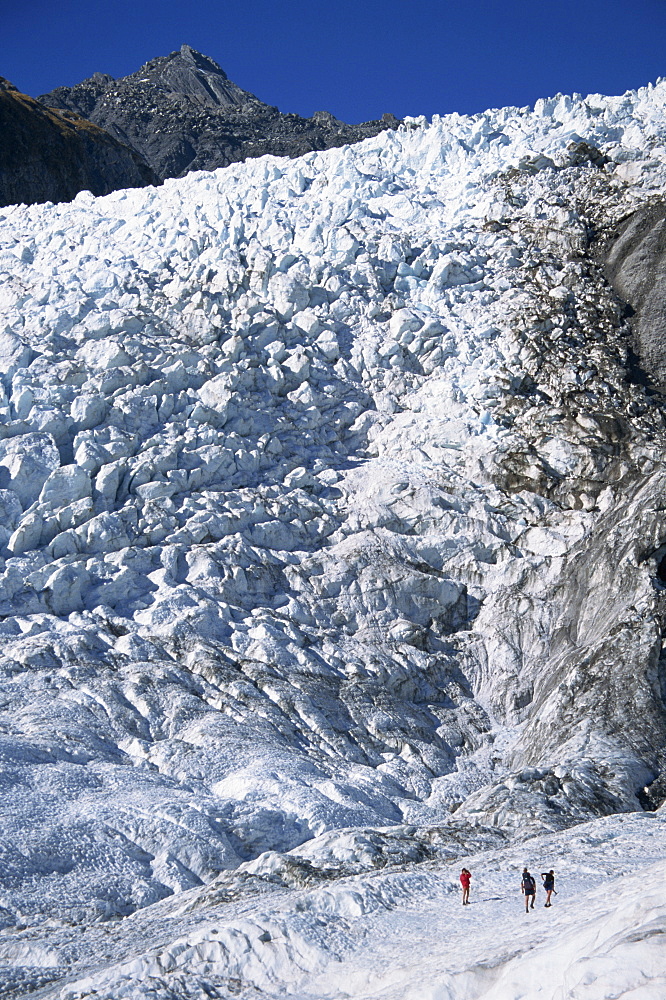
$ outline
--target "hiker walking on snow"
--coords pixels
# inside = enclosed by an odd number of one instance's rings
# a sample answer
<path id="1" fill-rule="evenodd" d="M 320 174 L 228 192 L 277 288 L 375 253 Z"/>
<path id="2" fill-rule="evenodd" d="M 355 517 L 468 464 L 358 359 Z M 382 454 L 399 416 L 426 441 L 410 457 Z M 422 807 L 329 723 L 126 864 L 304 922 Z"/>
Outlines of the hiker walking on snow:
<path id="1" fill-rule="evenodd" d="M 471 873 L 465 868 L 463 868 L 460 875 L 460 881 L 462 888 L 462 904 L 466 906 L 469 902 L 469 897 L 471 877 Z"/>
<path id="2" fill-rule="evenodd" d="M 543 887 L 546 892 L 547 896 L 545 907 L 551 907 L 551 896 L 554 890 L 555 881 L 554 870 L 551 869 L 548 873 L 541 873 L 541 877 L 543 881 Z"/>
<path id="3" fill-rule="evenodd" d="M 526 867 L 525 867 L 522 874 L 521 889 L 525 897 L 525 912 L 529 912 L 529 908 L 534 908 L 535 901 L 536 885 L 535 880 Z"/>

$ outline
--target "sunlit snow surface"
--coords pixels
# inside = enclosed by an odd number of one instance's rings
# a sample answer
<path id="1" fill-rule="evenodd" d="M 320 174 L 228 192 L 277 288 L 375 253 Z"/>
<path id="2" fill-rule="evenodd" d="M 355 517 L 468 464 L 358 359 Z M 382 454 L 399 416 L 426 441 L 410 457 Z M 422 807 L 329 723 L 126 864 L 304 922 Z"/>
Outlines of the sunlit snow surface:
<path id="1" fill-rule="evenodd" d="M 588 249 L 590 240 L 666 187 L 666 83 L 619 98 L 556 99 L 525 108 L 412 124 L 354 146 L 286 161 L 268 158 L 98 200 L 82 194 L 70 205 L 0 209 L 0 365 L 0 541 L 2 834 L 0 921 L 0 997 L 45 988 L 39 996 L 157 997 L 251 996 L 469 998 L 664 996 L 658 931 L 663 932 L 663 813 L 642 815 L 636 793 L 654 779 L 665 727 L 659 686 L 660 596 L 653 555 L 666 538 L 662 418 L 641 387 L 626 380 L 624 314 Z M 561 888 L 554 911 L 522 914 L 518 875 L 525 862 L 557 869 Z M 461 911 L 456 876 L 464 857 L 474 872 L 473 907 Z"/>
<path id="2" fill-rule="evenodd" d="M 458 878 L 461 864 L 426 863 L 391 866 L 375 873 L 299 887 L 296 851 L 292 856 L 266 855 L 241 869 L 234 879 L 241 899 L 230 902 L 228 881 L 173 897 L 123 920 L 60 931 L 48 939 L 54 944 L 35 948 L 3 942 L 3 956 L 32 961 L 32 968 L 13 969 L 15 983 L 64 978 L 66 983 L 39 994 L 73 1000 L 93 994 L 98 998 L 238 996 L 252 1000 L 268 996 L 293 996 L 303 1000 L 353 997 L 365 1000 L 532 1000 L 594 1000 L 623 997 L 635 1000 L 661 1000 L 666 988 L 663 948 L 666 925 L 663 887 L 666 874 L 663 819 L 634 816 L 598 820 L 562 834 L 535 838 L 518 848 L 488 851 L 460 859 L 472 872 L 471 906 L 463 909 Z M 535 908 L 526 913 L 520 890 L 521 870 L 526 863 L 538 877 L 541 866 L 557 870 L 557 888 L 550 911 L 544 908 L 545 894 L 538 889 Z"/>

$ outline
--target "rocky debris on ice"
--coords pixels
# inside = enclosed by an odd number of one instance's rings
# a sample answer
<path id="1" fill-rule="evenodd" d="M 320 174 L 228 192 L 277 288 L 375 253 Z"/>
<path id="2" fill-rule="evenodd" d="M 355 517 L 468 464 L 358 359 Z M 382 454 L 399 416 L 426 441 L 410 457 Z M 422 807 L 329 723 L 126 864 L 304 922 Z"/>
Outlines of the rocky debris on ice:
<path id="1" fill-rule="evenodd" d="M 4 983 L 18 983 L 29 965 L 65 979 L 69 952 L 49 953 L 45 937 L 105 921 L 138 928 L 144 912 L 166 913 L 176 894 L 236 893 L 246 882 L 289 899 L 300 883 L 363 877 L 383 863 L 440 863 L 473 850 L 516 849 L 526 835 L 552 837 L 595 816 L 652 812 L 662 802 L 664 745 L 664 427 L 660 397 L 633 377 L 624 303 L 607 283 L 591 236 L 605 247 L 622 220 L 662 193 L 666 176 L 666 83 L 618 97 L 554 98 L 534 107 L 417 121 L 352 146 L 290 160 L 268 157 L 98 199 L 82 193 L 69 205 L 19 206 L 1 211 L 0 544 L 0 749 L 4 782 L 2 917 L 10 941 Z M 199 972 L 155 985 L 155 996 L 190 995 Z M 123 956 L 163 947 L 162 929 Z M 306 912 L 298 926 L 307 942 L 318 918 Z M 252 989 L 253 974 L 239 957 L 236 975 Z M 229 925 L 228 933 L 246 955 L 246 933 Z M 282 963 L 274 982 L 293 982 Z"/>

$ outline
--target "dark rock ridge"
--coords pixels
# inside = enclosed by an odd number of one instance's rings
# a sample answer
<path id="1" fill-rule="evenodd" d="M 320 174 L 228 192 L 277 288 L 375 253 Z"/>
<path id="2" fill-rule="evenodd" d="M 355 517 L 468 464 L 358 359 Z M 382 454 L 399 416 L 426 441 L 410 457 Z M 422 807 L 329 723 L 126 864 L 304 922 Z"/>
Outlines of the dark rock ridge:
<path id="1" fill-rule="evenodd" d="M 95 195 L 103 195 L 120 188 L 144 186 L 156 182 L 157 178 L 138 154 L 97 126 L 69 110 L 58 111 L 48 108 L 17 90 L 12 84 L 0 77 L 0 204 L 70 201 L 81 190 L 88 189 Z"/>
<path id="2" fill-rule="evenodd" d="M 282 113 L 231 82 L 218 64 L 184 44 L 179 51 L 150 61 L 133 74 L 117 80 L 108 75 L 98 73 L 74 87 L 61 87 L 38 98 L 44 105 L 77 113 L 89 119 L 138 152 L 161 179 L 182 176 L 193 170 L 210 170 L 249 158 L 267 154 L 295 157 L 313 150 L 321 150 L 359 141 L 388 128 L 397 128 L 398 120 L 392 115 L 384 115 L 382 119 L 354 125 L 339 121 L 327 112 L 318 112 L 311 118 Z"/>
<path id="3" fill-rule="evenodd" d="M 661 201 L 642 207 L 623 221 L 605 249 L 605 266 L 607 275 L 616 291 L 629 306 L 630 322 L 634 338 L 634 349 L 642 367 L 652 382 L 662 388 L 666 387 L 666 203 Z"/>

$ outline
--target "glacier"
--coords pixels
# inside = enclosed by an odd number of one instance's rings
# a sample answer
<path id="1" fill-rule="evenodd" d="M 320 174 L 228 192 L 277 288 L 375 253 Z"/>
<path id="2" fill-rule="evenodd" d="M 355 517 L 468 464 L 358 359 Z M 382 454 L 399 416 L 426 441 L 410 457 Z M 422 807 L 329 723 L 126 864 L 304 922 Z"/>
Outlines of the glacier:
<path id="1" fill-rule="evenodd" d="M 0 996 L 131 998 L 212 997 L 578 998 L 663 996 L 664 873 L 664 750 L 666 743 L 664 414 L 661 394 L 634 371 L 628 310 L 605 276 L 603 256 L 633 212 L 661 203 L 666 185 L 666 80 L 620 97 L 564 97 L 477 115 L 414 120 L 358 144 L 289 160 L 267 157 L 97 199 L 83 191 L 72 203 L 0 208 L 0 522 L 1 764 Z M 558 871 L 556 907 L 525 926 L 518 876 L 525 862 Z M 460 912 L 456 873 L 464 862 L 473 872 L 471 909 Z"/>

